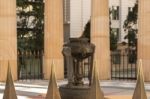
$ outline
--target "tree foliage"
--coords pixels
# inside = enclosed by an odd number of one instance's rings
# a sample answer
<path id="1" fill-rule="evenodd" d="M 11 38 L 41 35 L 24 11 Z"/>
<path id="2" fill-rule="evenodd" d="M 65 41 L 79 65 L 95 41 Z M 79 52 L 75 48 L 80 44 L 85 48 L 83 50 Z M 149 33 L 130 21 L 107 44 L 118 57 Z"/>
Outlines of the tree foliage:
<path id="1" fill-rule="evenodd" d="M 18 49 L 21 50 L 39 50 L 43 49 L 44 41 L 43 43 L 44 31 L 44 7 L 43 0 L 30 1 L 26 0 L 17 0 L 17 33 L 18 45 Z"/>
<path id="2" fill-rule="evenodd" d="M 128 42 L 129 46 L 134 47 L 137 45 L 137 37 L 136 39 L 137 30 L 136 26 L 137 26 L 138 10 L 138 4 L 137 1 L 135 5 L 132 9 L 132 11 L 129 11 L 128 14 L 127 18 L 124 23 L 124 29 L 127 33 L 127 36 L 126 34 L 125 39 L 128 39 Z"/>
<path id="3" fill-rule="evenodd" d="M 90 34 L 91 30 L 90 27 L 91 29 L 91 24 L 89 20 L 85 26 L 83 33 L 81 37 L 84 37 L 89 39 L 90 42 Z"/>

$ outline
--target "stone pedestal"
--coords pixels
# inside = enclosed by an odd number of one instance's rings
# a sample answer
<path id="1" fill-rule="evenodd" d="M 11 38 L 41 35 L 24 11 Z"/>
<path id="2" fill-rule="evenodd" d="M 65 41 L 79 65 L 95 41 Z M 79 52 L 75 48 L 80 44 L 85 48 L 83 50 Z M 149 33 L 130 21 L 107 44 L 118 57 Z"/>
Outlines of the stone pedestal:
<path id="1" fill-rule="evenodd" d="M 16 23 L 16 0 L 0 0 L 0 81 L 5 81 L 6 79 L 7 70 L 8 64 L 8 60 L 11 68 L 12 74 L 14 80 L 17 80 L 17 40 Z"/>
<path id="2" fill-rule="evenodd" d="M 66 85 L 62 85 L 64 86 L 60 86 L 59 90 L 60 90 L 61 99 L 88 99 L 89 93 L 89 89 L 90 89 L 88 85 L 86 86 L 87 85 L 81 86 L 83 87 L 77 86 L 71 87 L 71 88 Z"/>
<path id="3" fill-rule="evenodd" d="M 96 61 L 96 65 L 98 68 L 99 75 L 100 79 L 106 80 L 111 78 L 110 72 L 111 74 L 110 63 L 110 54 L 109 37 L 109 13 L 108 0 L 92 0 L 92 4 L 91 19 L 91 42 L 96 45 L 95 54 L 95 60 L 93 61 Z"/>
<path id="4" fill-rule="evenodd" d="M 150 81 L 150 71 L 149 73 L 150 69 L 150 42 L 149 44 L 150 40 L 150 25 L 149 27 L 150 19 L 150 0 L 139 0 L 138 5 L 139 5 L 138 22 L 138 59 L 142 59 L 143 66 L 143 70 L 145 81 Z"/>
<path id="5" fill-rule="evenodd" d="M 45 79 L 49 79 L 51 69 L 50 68 L 52 61 L 54 61 L 56 73 L 56 78 L 59 79 L 63 79 L 64 77 L 64 68 L 63 57 L 61 51 L 62 53 L 63 41 L 63 0 L 46 0 L 45 3 L 45 23 L 44 46 L 44 68 L 43 66 L 44 77 Z"/>

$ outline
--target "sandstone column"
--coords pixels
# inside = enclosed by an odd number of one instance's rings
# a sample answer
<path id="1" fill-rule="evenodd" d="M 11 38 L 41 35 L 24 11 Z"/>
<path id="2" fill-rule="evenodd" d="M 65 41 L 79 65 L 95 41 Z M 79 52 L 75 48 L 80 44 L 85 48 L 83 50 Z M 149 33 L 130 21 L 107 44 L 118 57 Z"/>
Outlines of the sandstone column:
<path id="1" fill-rule="evenodd" d="M 98 66 L 99 75 L 100 79 L 110 79 L 111 70 L 110 69 L 110 56 L 109 39 L 109 13 L 108 0 L 92 0 L 91 17 L 91 42 L 96 45 L 95 58 L 97 68 Z"/>
<path id="2" fill-rule="evenodd" d="M 7 69 L 8 65 L 8 61 L 9 61 L 12 72 L 13 78 L 15 81 L 17 78 L 17 40 L 16 23 L 16 0 L 0 0 L 0 81 L 5 81 L 6 79 Z"/>
<path id="3" fill-rule="evenodd" d="M 150 22 L 150 0 L 139 0 L 139 5 L 138 20 L 138 59 L 142 59 L 143 64 L 143 68 L 145 81 L 150 81 L 150 24 L 149 26 Z"/>
<path id="4" fill-rule="evenodd" d="M 54 61 L 56 74 L 57 79 L 63 79 L 64 77 L 64 70 L 63 57 L 61 51 L 62 53 L 63 41 L 63 0 L 45 0 L 45 25 L 44 44 L 44 65 L 43 69 L 44 73 L 44 77 L 45 79 L 49 79 L 51 69 L 50 68 L 52 61 Z"/>

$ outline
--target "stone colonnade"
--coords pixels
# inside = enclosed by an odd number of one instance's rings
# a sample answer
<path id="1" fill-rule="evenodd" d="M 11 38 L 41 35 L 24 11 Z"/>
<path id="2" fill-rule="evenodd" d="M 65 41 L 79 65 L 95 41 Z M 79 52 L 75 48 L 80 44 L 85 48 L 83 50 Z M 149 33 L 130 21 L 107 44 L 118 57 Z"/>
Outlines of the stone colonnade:
<path id="1" fill-rule="evenodd" d="M 63 57 L 61 51 L 62 51 L 63 41 L 63 0 L 46 0 L 45 3 L 45 35 L 44 39 L 45 43 L 44 42 L 45 47 L 44 54 L 44 64 L 43 68 L 44 76 L 45 79 L 49 79 L 50 73 L 50 67 L 53 60 L 54 62 L 56 67 L 55 67 L 57 79 L 63 79 L 64 77 L 64 70 Z M 14 80 L 17 80 L 17 41 L 16 20 L 16 0 L 0 0 L 0 81 L 5 81 L 8 62 L 9 60 L 12 71 Z M 98 67 L 100 78 L 101 79 L 110 79 L 110 61 L 109 40 L 109 17 L 108 0 L 92 0 L 92 6 L 91 25 L 91 40 L 96 46 L 95 58 L 96 64 Z M 150 68 L 149 66 L 150 62 L 150 45 L 149 43 L 150 39 L 150 35 L 149 33 L 150 29 L 148 24 L 150 23 L 150 12 L 149 7 L 150 1 L 148 0 L 139 0 L 139 21 L 138 30 L 139 28 L 138 37 L 138 60 L 140 57 L 143 61 L 143 67 L 146 81 L 150 81 L 150 76 L 147 74 L 150 74 L 149 70 Z"/>
<path id="2" fill-rule="evenodd" d="M 63 58 L 61 53 L 62 49 L 63 41 L 63 12 L 62 10 L 63 0 L 46 0 L 45 5 L 45 39 L 44 37 L 45 43 L 45 47 L 44 56 L 45 54 L 44 68 L 45 78 L 48 79 L 50 74 L 50 68 L 52 61 L 54 61 L 56 66 L 56 75 L 58 79 L 63 79 L 64 71 L 63 62 Z M 97 65 L 99 69 L 100 79 L 110 79 L 110 59 L 109 40 L 109 13 L 108 0 L 92 0 L 92 6 L 91 26 L 91 40 L 96 46 L 95 58 L 96 64 Z"/>
<path id="3" fill-rule="evenodd" d="M 46 0 L 45 3 L 45 33 L 44 42 L 45 40 L 44 47 L 44 64 L 43 68 L 44 76 L 45 79 L 49 79 L 50 73 L 50 67 L 53 60 L 55 64 L 55 66 L 57 79 L 63 79 L 64 77 L 64 70 L 63 57 L 61 51 L 62 51 L 63 41 L 63 0 Z M 17 78 L 17 40 L 16 33 L 17 35 L 16 28 L 16 0 L 8 0 L 6 1 L 0 0 L 0 8 L 1 6 L 0 13 L 0 61 L 2 61 L 0 66 L 0 79 L 4 81 L 6 77 L 7 63 L 8 60 L 10 60 L 10 64 L 14 67 L 12 68 L 13 74 L 15 81 Z M 109 52 L 109 20 L 108 5 L 108 1 L 104 0 L 92 0 L 92 14 L 91 21 L 92 25 L 91 36 L 92 41 L 96 46 L 96 50 L 95 57 L 96 63 L 99 68 L 100 78 L 103 79 L 110 79 L 110 66 L 109 61 L 110 63 Z M 104 54 L 100 53 L 103 52 Z"/>

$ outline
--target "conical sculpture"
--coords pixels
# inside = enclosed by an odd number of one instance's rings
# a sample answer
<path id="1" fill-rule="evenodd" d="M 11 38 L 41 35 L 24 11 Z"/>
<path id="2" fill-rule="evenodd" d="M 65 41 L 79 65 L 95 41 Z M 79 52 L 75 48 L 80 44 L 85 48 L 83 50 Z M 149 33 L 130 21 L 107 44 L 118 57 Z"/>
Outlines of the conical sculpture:
<path id="1" fill-rule="evenodd" d="M 54 64 L 52 61 L 51 72 L 50 79 L 47 93 L 46 98 L 47 99 L 61 99 L 59 91 L 57 87 L 56 79 L 54 69 Z"/>
<path id="2" fill-rule="evenodd" d="M 142 60 L 139 60 L 138 69 L 137 81 L 136 86 L 132 99 L 147 99 L 147 97 L 144 85 L 143 71 L 142 66 Z"/>
<path id="3" fill-rule="evenodd" d="M 8 65 L 7 76 L 6 83 L 4 93 L 3 99 L 17 99 L 17 97 L 14 85 L 13 80 L 11 73 L 11 68 L 10 70 L 9 62 Z"/>
<path id="4" fill-rule="evenodd" d="M 100 87 L 99 79 L 98 78 L 98 74 L 96 70 L 97 70 L 96 67 L 95 62 L 93 67 L 92 74 L 92 79 L 91 86 L 89 92 L 89 99 L 104 99 L 104 95 Z"/>

